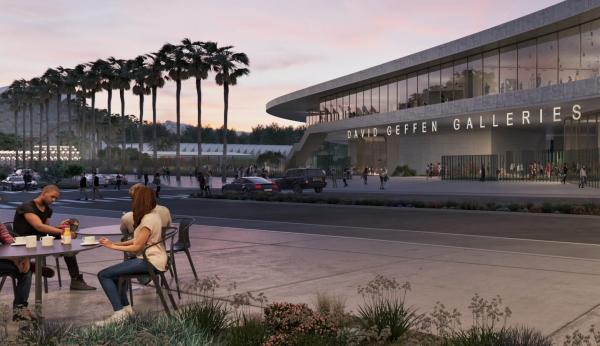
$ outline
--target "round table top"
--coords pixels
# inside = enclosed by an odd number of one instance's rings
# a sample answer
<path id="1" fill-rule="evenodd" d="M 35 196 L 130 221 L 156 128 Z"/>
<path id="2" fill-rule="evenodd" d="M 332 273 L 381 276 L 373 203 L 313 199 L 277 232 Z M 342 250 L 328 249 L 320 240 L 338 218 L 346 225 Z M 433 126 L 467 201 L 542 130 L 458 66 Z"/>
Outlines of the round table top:
<path id="1" fill-rule="evenodd" d="M 120 224 L 115 224 L 113 225 L 100 226 L 92 227 L 82 228 L 77 231 L 77 235 L 88 236 L 121 236 L 122 234 L 120 230 Z"/>
<path id="2" fill-rule="evenodd" d="M 53 242 L 53 246 L 42 246 L 41 241 L 37 241 L 37 248 L 28 248 L 24 245 L 15 246 L 5 245 L 0 246 L 0 258 L 9 258 L 31 256 L 43 256 L 56 255 L 79 252 L 94 249 L 99 247 L 102 245 L 81 245 L 82 241 L 81 239 L 73 239 L 71 245 L 65 245 L 60 242 L 62 241 L 56 238 Z"/>

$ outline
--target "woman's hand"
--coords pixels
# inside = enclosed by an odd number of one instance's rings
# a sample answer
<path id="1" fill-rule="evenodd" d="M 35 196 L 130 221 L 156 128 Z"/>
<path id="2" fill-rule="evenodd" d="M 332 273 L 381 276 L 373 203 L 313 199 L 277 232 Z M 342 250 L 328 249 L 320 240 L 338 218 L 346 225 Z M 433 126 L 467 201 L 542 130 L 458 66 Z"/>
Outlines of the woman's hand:
<path id="1" fill-rule="evenodd" d="M 108 239 L 104 237 L 100 239 L 99 242 L 101 245 L 107 248 L 112 248 L 113 244 L 113 242 Z"/>

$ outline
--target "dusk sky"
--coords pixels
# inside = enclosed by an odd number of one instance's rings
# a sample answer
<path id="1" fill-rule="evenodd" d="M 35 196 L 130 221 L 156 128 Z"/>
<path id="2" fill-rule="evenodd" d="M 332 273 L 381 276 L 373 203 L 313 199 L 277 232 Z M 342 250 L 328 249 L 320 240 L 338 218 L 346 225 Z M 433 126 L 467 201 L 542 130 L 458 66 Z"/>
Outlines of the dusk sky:
<path id="1" fill-rule="evenodd" d="M 0 87 L 20 78 L 29 79 L 40 75 L 49 67 L 72 67 L 77 64 L 111 56 L 127 59 L 158 50 L 165 42 L 176 43 L 186 37 L 194 41 L 216 40 L 220 45 L 234 45 L 237 51 L 245 52 L 249 56 L 251 73 L 231 89 L 229 126 L 239 130 L 248 130 L 257 125 L 275 122 L 285 125 L 299 123 L 287 121 L 268 115 L 264 105 L 271 99 L 302 88 L 408 55 L 500 24 L 557 3 L 553 0 L 520 0 L 486 1 L 479 0 L 375 1 L 142 1 L 135 0 L 121 1 L 18 1 L 0 0 Z M 222 89 L 213 82 L 215 75 L 204 81 L 203 125 L 222 126 L 223 102 Z M 175 88 L 173 82 L 158 92 L 158 121 L 175 120 Z M 196 123 L 195 92 L 192 80 L 183 83 L 182 100 L 182 122 L 192 124 Z M 138 100 L 130 95 L 127 100 L 127 113 L 138 115 Z M 106 108 L 106 95 L 100 94 L 97 99 L 99 108 Z M 146 101 L 145 118 L 151 119 L 150 98 Z M 118 96 L 113 105 L 114 110 L 119 109 Z"/>

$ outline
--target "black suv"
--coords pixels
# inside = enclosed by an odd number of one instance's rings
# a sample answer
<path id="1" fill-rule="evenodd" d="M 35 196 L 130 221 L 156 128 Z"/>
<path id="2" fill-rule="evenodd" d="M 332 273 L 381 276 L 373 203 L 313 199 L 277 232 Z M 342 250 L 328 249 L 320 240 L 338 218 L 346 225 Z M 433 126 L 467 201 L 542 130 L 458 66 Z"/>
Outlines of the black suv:
<path id="1" fill-rule="evenodd" d="M 326 185 L 326 174 L 322 169 L 310 168 L 296 168 L 287 170 L 283 178 L 274 181 L 278 185 L 280 190 L 291 189 L 297 193 L 302 193 L 303 189 L 314 189 L 316 193 L 320 193 Z"/>

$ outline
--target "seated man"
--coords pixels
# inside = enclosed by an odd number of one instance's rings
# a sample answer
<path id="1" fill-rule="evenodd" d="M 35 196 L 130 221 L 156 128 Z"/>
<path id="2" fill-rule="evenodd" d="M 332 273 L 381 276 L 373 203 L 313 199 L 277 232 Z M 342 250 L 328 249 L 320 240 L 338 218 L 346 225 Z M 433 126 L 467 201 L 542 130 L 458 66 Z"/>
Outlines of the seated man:
<path id="1" fill-rule="evenodd" d="M 33 313 L 27 308 L 29 295 L 31 286 L 31 275 L 29 259 L 27 258 L 17 258 L 13 259 L 0 259 L 0 274 L 7 274 L 15 278 L 17 283 L 14 291 L 13 310 L 13 320 L 28 320 L 32 319 Z M 0 243 L 7 245 L 12 243 L 15 241 L 4 225 L 0 223 Z"/>
<path id="2" fill-rule="evenodd" d="M 15 212 L 13 227 L 14 232 L 21 236 L 35 235 L 39 237 L 45 234 L 49 234 L 59 238 L 61 237 L 63 230 L 56 227 L 50 226 L 49 222 L 53 212 L 50 206 L 57 200 L 60 195 L 60 191 L 58 187 L 54 185 L 47 185 L 42 190 L 41 194 L 31 201 L 25 202 L 18 207 Z M 95 290 L 96 288 L 86 284 L 81 273 L 80 273 L 75 255 L 65 255 L 64 259 L 70 274 L 71 279 L 70 290 Z"/>
<path id="3" fill-rule="evenodd" d="M 134 230 L 134 223 L 133 212 L 130 211 L 124 214 L 121 219 L 121 231 L 123 235 L 132 235 Z M 170 226 L 172 221 L 171 215 L 169 209 L 163 206 L 157 204 L 153 211 L 159 215 L 161 220 L 161 226 L 163 229 Z M 144 187 L 144 184 L 138 183 L 130 187 L 129 194 L 132 199 L 139 188 Z"/>

